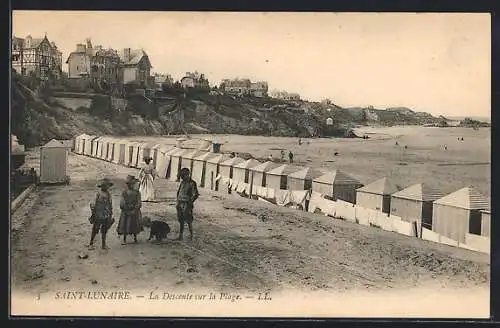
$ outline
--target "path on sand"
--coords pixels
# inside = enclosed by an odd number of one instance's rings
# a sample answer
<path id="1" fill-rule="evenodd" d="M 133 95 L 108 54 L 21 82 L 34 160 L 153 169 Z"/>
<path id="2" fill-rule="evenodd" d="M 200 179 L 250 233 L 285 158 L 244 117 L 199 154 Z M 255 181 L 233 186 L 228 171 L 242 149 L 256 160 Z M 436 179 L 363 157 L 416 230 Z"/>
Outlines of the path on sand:
<path id="1" fill-rule="evenodd" d="M 115 219 L 119 218 L 119 195 L 125 187 L 123 180 L 128 173 L 137 174 L 137 170 L 82 156 L 71 154 L 69 158 L 69 171 L 73 180 L 69 186 L 42 187 L 32 194 L 12 217 L 12 291 L 42 293 L 60 289 L 99 288 L 126 288 L 130 290 L 213 288 L 220 290 L 242 289 L 252 291 L 291 289 L 344 291 L 358 289 L 400 289 L 431 284 L 437 287 L 483 287 L 488 285 L 490 265 L 488 255 L 428 242 L 315 214 L 301 212 L 239 197 L 235 195 L 225 195 L 200 188 L 201 196 L 195 207 L 195 239 L 177 242 L 178 225 L 175 218 L 174 198 L 177 184 L 163 180 L 155 181 L 159 203 L 143 203 L 143 214 L 167 220 L 172 229 L 169 239 L 161 245 L 148 242 L 146 233 L 141 233 L 138 244 L 121 245 L 113 226 L 108 236 L 109 250 L 86 251 L 91 227 L 88 222 L 89 203 L 95 195 L 97 179 L 106 175 L 116 183 L 112 189 Z M 37 161 L 37 154 L 31 153 L 29 161 Z M 88 254 L 88 259 L 78 259 L 82 252 Z"/>

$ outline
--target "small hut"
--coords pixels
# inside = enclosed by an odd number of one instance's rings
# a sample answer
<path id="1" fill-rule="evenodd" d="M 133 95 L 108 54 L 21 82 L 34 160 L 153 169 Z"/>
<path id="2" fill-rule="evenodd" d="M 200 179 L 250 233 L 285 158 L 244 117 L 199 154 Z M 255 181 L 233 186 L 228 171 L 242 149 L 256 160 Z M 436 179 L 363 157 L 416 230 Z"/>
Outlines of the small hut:
<path id="1" fill-rule="evenodd" d="M 109 137 L 105 136 L 106 137 L 101 138 L 98 143 L 98 151 L 97 158 L 101 159 L 105 159 L 107 155 L 107 150 Z"/>
<path id="2" fill-rule="evenodd" d="M 109 143 L 111 139 L 110 137 L 105 137 L 100 140 L 101 148 L 101 150 L 98 157 L 99 159 L 106 160 L 109 149 Z"/>
<path id="3" fill-rule="evenodd" d="M 108 144 L 107 143 L 109 139 L 109 137 L 105 136 L 98 141 L 97 156 L 98 159 L 105 159 L 107 154 L 107 148 Z"/>
<path id="4" fill-rule="evenodd" d="M 139 164 L 137 165 L 145 164 L 144 159 L 145 156 L 151 156 L 152 158 L 151 150 L 154 145 L 150 143 L 144 142 L 146 143 L 142 143 L 139 148 L 139 155 L 138 160 L 139 158 Z"/>
<path id="5" fill-rule="evenodd" d="M 203 184 L 206 188 L 217 191 L 219 190 L 220 180 L 217 179 L 220 173 L 220 164 L 228 160 L 230 158 L 226 155 L 222 154 L 217 154 L 211 158 L 206 161 L 205 180 Z"/>
<path id="6" fill-rule="evenodd" d="M 93 140 L 98 137 L 97 136 L 87 135 L 83 137 L 84 142 L 83 143 L 83 155 L 90 156 L 92 156 L 92 148 Z"/>
<path id="7" fill-rule="evenodd" d="M 298 171 L 290 174 L 287 179 L 287 184 L 288 190 L 308 190 L 312 189 L 312 183 L 313 179 L 317 178 L 325 174 L 322 170 L 306 167 Z"/>
<path id="8" fill-rule="evenodd" d="M 148 156 L 152 157 L 153 161 L 153 165 L 156 166 L 157 161 L 158 157 L 158 154 L 160 147 L 163 145 L 159 144 L 154 144 L 151 148 L 150 155 Z"/>
<path id="9" fill-rule="evenodd" d="M 234 167 L 236 165 L 244 162 L 245 160 L 239 157 L 235 157 L 227 160 L 221 163 L 220 164 L 220 175 L 224 178 L 233 179 Z M 221 189 L 222 191 L 227 193 L 231 193 L 231 188 L 228 187 L 230 186 L 224 185 Z"/>
<path id="10" fill-rule="evenodd" d="M 125 148 L 124 165 L 128 167 L 132 167 L 132 163 L 134 158 L 134 148 L 137 147 L 138 143 L 136 142 L 130 141 L 126 144 Z"/>
<path id="11" fill-rule="evenodd" d="M 196 150 L 191 150 L 182 155 L 182 161 L 181 159 L 182 164 L 181 167 L 183 168 L 187 168 L 191 171 L 189 172 L 193 172 L 193 159 L 202 155 L 206 152 L 202 151 Z"/>
<path id="12" fill-rule="evenodd" d="M 401 189 L 389 179 L 385 177 L 371 183 L 356 190 L 356 204 L 362 207 L 379 211 L 389 214 L 391 205 L 391 195 L 396 192 L 400 191 Z"/>
<path id="13" fill-rule="evenodd" d="M 315 179 L 313 179 L 312 190 L 324 195 L 333 200 L 337 200 L 338 199 L 354 204 L 356 203 L 356 190 L 364 185 L 358 181 L 358 180 L 339 170 L 335 170 Z"/>
<path id="14" fill-rule="evenodd" d="M 481 211 L 489 208 L 488 199 L 472 187 L 465 187 L 441 198 L 435 201 L 433 205 L 433 215 L 432 230 L 441 235 L 464 244 L 468 233 L 481 235 Z"/>
<path id="15" fill-rule="evenodd" d="M 99 143 L 100 145 L 100 140 L 105 137 L 100 136 L 95 138 L 92 141 L 92 152 L 91 156 L 95 158 L 99 157 L 98 156 L 98 152 L 100 151 Z"/>
<path id="16" fill-rule="evenodd" d="M 274 189 L 275 191 L 282 190 L 287 190 L 287 185 L 288 177 L 289 175 L 298 171 L 303 168 L 296 166 L 287 164 L 283 164 L 271 170 L 266 173 L 266 187 Z"/>
<path id="17" fill-rule="evenodd" d="M 253 186 L 256 187 L 265 187 L 266 183 L 266 176 L 267 172 L 276 168 L 280 165 L 271 161 L 267 161 L 263 163 L 250 169 L 253 175 Z"/>
<path id="18" fill-rule="evenodd" d="M 107 142 L 108 146 L 107 155 L 105 159 L 106 161 L 111 162 L 113 161 L 115 150 L 115 148 L 118 148 L 116 142 L 117 144 L 118 140 L 114 138 L 109 138 Z"/>
<path id="19" fill-rule="evenodd" d="M 68 182 L 67 170 L 68 156 L 68 147 L 64 145 L 60 142 L 52 138 L 52 140 L 40 148 L 40 183 L 64 183 Z"/>
<path id="20" fill-rule="evenodd" d="M 125 161 L 125 149 L 128 143 L 127 141 L 122 139 L 119 139 L 114 142 L 114 148 L 113 157 L 111 161 L 116 164 L 123 165 Z"/>
<path id="21" fill-rule="evenodd" d="M 257 160 L 251 158 L 241 163 L 237 164 L 233 167 L 233 180 L 246 183 L 251 183 L 250 169 L 259 165 L 263 164 Z"/>
<path id="22" fill-rule="evenodd" d="M 481 235 L 485 237 L 490 237 L 491 231 L 491 209 L 481 210 Z"/>
<path id="23" fill-rule="evenodd" d="M 133 147 L 132 160 L 130 165 L 131 167 L 140 168 L 143 161 L 142 157 L 140 157 L 141 153 L 141 147 L 143 147 L 145 143 L 143 142 L 137 142 Z"/>
<path id="24" fill-rule="evenodd" d="M 89 136 L 85 134 L 82 134 L 75 137 L 75 153 L 80 154 L 84 154 L 85 138 Z"/>
<path id="25" fill-rule="evenodd" d="M 185 149 L 177 148 L 177 150 L 171 153 L 170 170 L 169 177 L 170 181 L 179 181 L 180 176 L 179 178 L 180 171 L 182 167 L 182 156 L 186 154 L 187 153 L 193 151 L 190 149 Z"/>
<path id="26" fill-rule="evenodd" d="M 415 184 L 395 193 L 391 197 L 391 205 L 390 214 L 401 217 L 402 220 L 409 222 L 417 222 L 417 231 L 420 232 L 422 227 L 429 229 L 433 229 L 432 228 L 433 202 L 438 199 L 444 196 L 442 192 L 436 189 L 431 188 L 428 184 Z"/>
<path id="27" fill-rule="evenodd" d="M 158 174 L 160 177 L 168 179 L 170 176 L 170 172 L 171 154 L 179 149 L 174 146 L 170 145 L 162 145 L 158 150 L 157 161 L 155 165 L 156 170 Z"/>
<path id="28" fill-rule="evenodd" d="M 207 160 L 208 160 L 216 156 L 214 153 L 210 152 L 204 152 L 199 156 L 193 159 L 192 172 L 192 179 L 197 183 L 199 187 L 204 187 L 205 178 L 206 174 L 206 170 Z"/>

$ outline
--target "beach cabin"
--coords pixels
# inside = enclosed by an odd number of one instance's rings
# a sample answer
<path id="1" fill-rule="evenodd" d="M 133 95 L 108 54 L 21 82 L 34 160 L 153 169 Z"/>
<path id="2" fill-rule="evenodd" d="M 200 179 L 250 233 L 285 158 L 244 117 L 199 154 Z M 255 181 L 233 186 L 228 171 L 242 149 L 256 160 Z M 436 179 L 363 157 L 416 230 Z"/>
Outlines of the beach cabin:
<path id="1" fill-rule="evenodd" d="M 305 167 L 296 172 L 289 174 L 287 180 L 287 186 L 288 190 L 308 190 L 312 189 L 312 183 L 313 179 L 317 178 L 325 174 L 325 172 L 321 170 L 308 167 Z"/>
<path id="2" fill-rule="evenodd" d="M 481 210 L 481 235 L 485 237 L 490 237 L 491 217 L 491 209 Z"/>
<path id="3" fill-rule="evenodd" d="M 417 231 L 419 235 L 422 227 L 432 230 L 433 202 L 444 196 L 444 193 L 425 184 L 419 183 L 421 184 L 415 184 L 395 193 L 391 197 L 391 205 L 390 214 L 396 216 L 401 217 L 402 220 L 408 222 L 417 222 Z"/>
<path id="4" fill-rule="evenodd" d="M 139 165 L 141 164 L 145 164 L 144 159 L 145 156 L 152 157 L 151 150 L 154 145 L 154 144 L 146 142 L 144 144 L 143 142 L 139 148 Z"/>
<path id="5" fill-rule="evenodd" d="M 333 200 L 339 199 L 354 204 L 356 203 L 356 190 L 364 185 L 358 181 L 358 180 L 343 172 L 336 169 L 335 171 L 329 172 L 320 177 L 313 179 L 312 190 L 324 195 Z"/>
<path id="6" fill-rule="evenodd" d="M 163 145 L 159 144 L 155 144 L 151 147 L 150 156 L 152 157 L 153 161 L 153 165 L 156 166 L 156 164 L 158 157 L 158 152 L 160 148 Z"/>
<path id="7" fill-rule="evenodd" d="M 162 145 L 158 150 L 157 161 L 155 165 L 155 168 L 158 174 L 161 178 L 169 178 L 171 158 L 171 153 L 172 153 L 178 149 L 174 146 L 170 145 Z"/>
<path id="8" fill-rule="evenodd" d="M 87 135 L 88 136 L 84 137 L 84 145 L 83 154 L 91 157 L 93 154 L 93 149 L 94 139 L 98 138 L 97 136 Z"/>
<path id="9" fill-rule="evenodd" d="M 113 157 L 114 148 L 115 138 L 110 137 L 106 139 L 106 147 L 104 148 L 106 151 L 106 153 L 103 159 L 109 162 L 111 162 L 111 161 Z"/>
<path id="10" fill-rule="evenodd" d="M 356 204 L 362 207 L 379 211 L 388 214 L 390 213 L 391 201 L 391 195 L 396 192 L 402 190 L 388 178 L 386 177 L 375 181 L 356 190 Z"/>
<path id="11" fill-rule="evenodd" d="M 121 139 L 117 139 L 114 143 L 114 146 L 113 157 L 111 161 L 116 164 L 123 165 L 124 165 L 125 159 L 125 149 L 129 141 Z"/>
<path id="12" fill-rule="evenodd" d="M 91 156 L 95 158 L 99 157 L 98 156 L 98 152 L 100 149 L 99 144 L 101 139 L 105 137 L 100 136 L 95 138 L 92 141 L 92 152 Z"/>
<path id="13" fill-rule="evenodd" d="M 134 148 L 138 146 L 138 143 L 133 141 L 129 141 L 126 145 L 125 147 L 124 166 L 131 167 L 132 167 L 133 157 L 134 152 Z"/>
<path id="14" fill-rule="evenodd" d="M 110 137 L 103 137 L 99 140 L 98 145 L 98 149 L 97 158 L 102 159 L 106 158 L 107 152 L 107 142 L 109 138 Z"/>
<path id="15" fill-rule="evenodd" d="M 215 154 L 215 157 L 211 158 L 206 161 L 205 180 L 203 184 L 207 189 L 218 191 L 219 189 L 220 182 L 217 178 L 220 174 L 220 163 L 227 161 L 230 158 L 226 155 L 220 154 Z"/>
<path id="16" fill-rule="evenodd" d="M 221 177 L 228 179 L 233 179 L 234 166 L 238 164 L 243 163 L 245 160 L 239 157 L 233 157 L 221 163 L 220 164 L 220 173 Z M 224 192 L 229 193 L 231 193 L 231 188 L 229 188 L 229 186 L 224 184 L 220 189 Z"/>
<path id="17" fill-rule="evenodd" d="M 97 154 L 97 158 L 104 160 L 105 160 L 107 155 L 108 155 L 108 143 L 110 138 L 108 137 L 104 137 L 100 139 L 98 145 L 97 143 L 98 150 Z M 100 146 L 100 151 L 99 149 Z"/>
<path id="18" fill-rule="evenodd" d="M 181 163 L 181 167 L 184 168 L 188 168 L 192 174 L 193 170 L 193 159 L 202 155 L 207 152 L 196 150 L 192 150 L 188 152 L 187 152 L 183 155 L 182 156 Z"/>
<path id="19" fill-rule="evenodd" d="M 143 159 L 140 157 L 141 147 L 145 144 L 142 142 L 139 142 L 135 143 L 132 149 L 132 159 L 130 164 L 129 165 L 129 166 L 137 168 L 140 168 L 142 163 L 143 163 Z"/>
<path id="20" fill-rule="evenodd" d="M 109 162 L 111 162 L 112 161 L 115 149 L 115 147 L 116 139 L 111 137 L 106 140 L 107 148 L 107 152 L 105 158 L 103 159 Z"/>
<path id="21" fill-rule="evenodd" d="M 250 169 L 251 174 L 253 174 L 253 187 L 265 187 L 266 183 L 266 176 L 267 172 L 276 168 L 281 165 L 270 161 L 267 161 L 263 163 Z"/>
<path id="22" fill-rule="evenodd" d="M 167 153 L 171 148 L 172 150 L 173 146 L 163 145 L 159 145 L 159 146 L 156 151 L 156 159 L 154 162 L 154 166 L 157 173 L 161 178 L 166 178 L 166 171 L 167 167 L 166 162 L 166 158 L 165 153 Z"/>
<path id="23" fill-rule="evenodd" d="M 288 186 L 288 176 L 304 168 L 296 166 L 287 164 L 283 164 L 271 170 L 266 173 L 266 187 L 274 189 L 275 191 L 282 190 L 286 190 Z"/>
<path id="24" fill-rule="evenodd" d="M 105 136 L 101 138 L 100 138 L 98 142 L 97 143 L 97 151 L 96 158 L 101 159 L 102 159 L 105 153 L 106 153 L 106 149 L 105 147 L 107 146 L 106 141 L 109 138 Z"/>
<path id="25" fill-rule="evenodd" d="M 433 205 L 432 230 L 441 235 L 462 243 L 466 243 L 466 237 L 467 233 L 481 235 L 481 220 L 482 222 L 481 210 L 485 210 L 491 208 L 486 197 L 482 195 L 472 187 L 465 187 L 441 198 L 435 201 Z"/>
<path id="26" fill-rule="evenodd" d="M 233 180 L 240 182 L 249 183 L 251 183 L 251 178 L 252 180 L 250 168 L 251 169 L 257 166 L 262 164 L 262 163 L 255 159 L 249 159 L 241 163 L 237 164 L 233 167 Z"/>
<path id="27" fill-rule="evenodd" d="M 199 187 L 204 187 L 204 186 L 206 171 L 207 160 L 208 160 L 216 156 L 217 155 L 211 152 L 204 152 L 199 156 L 193 159 L 192 179 L 196 182 Z"/>
<path id="28" fill-rule="evenodd" d="M 52 140 L 40 148 L 40 183 L 64 183 L 68 181 L 67 174 L 68 153 L 69 151 L 68 147 L 64 145 L 60 142 L 54 139 Z"/>
<path id="29" fill-rule="evenodd" d="M 169 177 L 170 181 L 179 181 L 180 177 L 179 178 L 180 171 L 182 167 L 182 156 L 193 151 L 190 149 L 184 149 L 178 148 L 170 154 L 171 157 L 169 170 Z"/>
<path id="30" fill-rule="evenodd" d="M 89 136 L 85 134 L 82 134 L 75 137 L 75 153 L 80 154 L 84 154 L 85 139 Z"/>

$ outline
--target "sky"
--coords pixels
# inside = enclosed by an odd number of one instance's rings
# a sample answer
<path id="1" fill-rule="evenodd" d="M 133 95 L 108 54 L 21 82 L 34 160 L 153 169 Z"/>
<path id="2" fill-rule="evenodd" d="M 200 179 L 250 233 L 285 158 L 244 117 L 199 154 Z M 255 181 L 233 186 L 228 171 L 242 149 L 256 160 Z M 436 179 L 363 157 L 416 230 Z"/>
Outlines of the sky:
<path id="1" fill-rule="evenodd" d="M 491 29 L 490 14 L 470 13 L 313 13 L 156 12 L 13 11 L 12 32 L 16 37 L 43 37 L 45 32 L 50 41 L 54 41 L 63 53 L 63 67 L 70 52 L 75 50 L 77 43 L 84 43 L 86 38 L 91 38 L 93 44 L 120 50 L 124 48 L 143 49 L 147 52 L 155 72 L 171 74 L 176 79 L 180 79 L 186 72 L 197 71 L 204 73 L 212 85 L 218 85 L 223 78 L 246 78 L 268 81 L 270 90 L 282 90 L 299 93 L 303 99 L 318 101 L 327 97 L 341 107 L 372 106 L 376 108 L 405 107 L 438 115 L 490 117 L 491 103 Z"/>

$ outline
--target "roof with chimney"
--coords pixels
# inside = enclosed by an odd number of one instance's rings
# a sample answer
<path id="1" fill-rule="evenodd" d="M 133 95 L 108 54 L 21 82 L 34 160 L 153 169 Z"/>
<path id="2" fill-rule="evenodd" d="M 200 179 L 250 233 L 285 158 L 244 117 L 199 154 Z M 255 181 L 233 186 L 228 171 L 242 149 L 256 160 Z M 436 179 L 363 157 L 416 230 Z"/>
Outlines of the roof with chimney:
<path id="1" fill-rule="evenodd" d="M 123 53 L 120 54 L 120 60 L 122 61 L 123 65 L 127 65 L 134 66 L 139 64 L 143 58 L 146 58 L 148 62 L 149 66 L 151 66 L 147 53 L 142 49 L 137 49 L 135 50 L 130 50 L 130 54 L 129 58 L 125 58 L 125 54 Z"/>
<path id="2" fill-rule="evenodd" d="M 25 38 L 21 38 L 13 36 L 12 41 L 13 45 L 19 46 L 24 49 L 28 49 L 26 46 L 26 40 L 27 38 L 31 38 L 31 46 L 28 48 L 36 48 L 45 40 L 47 41 L 49 45 L 53 47 L 55 46 L 54 42 L 51 43 L 46 36 L 42 38 L 32 38 L 29 35 Z"/>

